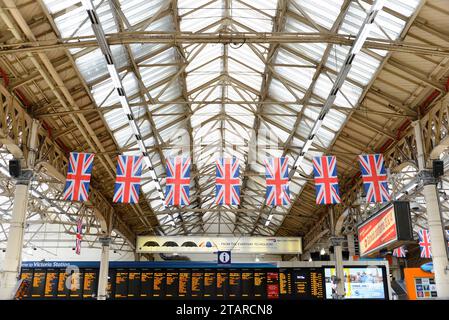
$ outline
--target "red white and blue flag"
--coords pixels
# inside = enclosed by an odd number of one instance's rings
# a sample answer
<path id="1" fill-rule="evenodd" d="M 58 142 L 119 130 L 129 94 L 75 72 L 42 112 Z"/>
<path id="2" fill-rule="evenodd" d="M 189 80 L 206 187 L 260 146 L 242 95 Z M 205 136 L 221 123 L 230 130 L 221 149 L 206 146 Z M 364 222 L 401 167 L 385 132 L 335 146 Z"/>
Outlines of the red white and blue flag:
<path id="1" fill-rule="evenodd" d="M 240 189 L 239 168 L 239 164 L 237 159 L 234 157 L 232 158 L 219 158 L 216 162 L 216 193 L 215 200 L 216 204 L 221 205 L 238 205 L 240 202 Z"/>
<path id="2" fill-rule="evenodd" d="M 387 180 L 387 173 L 384 164 L 384 159 L 382 154 L 370 154 L 366 155 L 359 155 L 359 162 L 362 173 L 362 178 L 366 195 L 367 202 L 374 203 L 381 203 L 390 201 L 391 197 L 389 191 Z"/>
<path id="3" fill-rule="evenodd" d="M 76 242 L 75 251 L 77 255 L 80 255 L 81 251 L 82 233 L 82 226 L 83 228 L 82 218 L 80 217 L 77 222 L 76 237 Z"/>
<path id="4" fill-rule="evenodd" d="M 315 184 L 316 194 L 316 204 L 337 204 L 341 202 L 337 173 L 337 161 L 335 156 L 321 156 L 313 158 L 313 167 Z"/>
<path id="5" fill-rule="evenodd" d="M 138 203 L 139 199 L 139 195 L 141 179 L 142 167 L 142 156 L 120 155 L 118 157 L 116 173 L 116 179 L 114 189 L 113 203 L 129 203 L 133 204 Z"/>
<path id="6" fill-rule="evenodd" d="M 190 191 L 190 163 L 191 165 L 190 157 L 175 157 L 173 158 L 168 158 L 166 161 L 166 170 L 167 174 L 166 181 L 166 205 L 177 206 L 183 206 L 191 204 L 189 199 Z"/>
<path id="7" fill-rule="evenodd" d="M 446 238 L 446 240 L 448 241 L 447 244 L 449 248 L 449 230 L 445 230 Z"/>
<path id="8" fill-rule="evenodd" d="M 86 201 L 88 198 L 88 194 L 93 164 L 94 156 L 96 155 L 89 153 L 85 153 L 71 152 L 69 157 L 68 170 L 66 178 L 66 181 L 63 193 L 63 200 L 80 201 Z"/>
<path id="9" fill-rule="evenodd" d="M 399 258 L 405 258 L 406 256 L 406 250 L 404 246 L 400 246 L 402 247 L 395 248 L 393 251 L 393 256 Z"/>
<path id="10" fill-rule="evenodd" d="M 277 158 L 270 157 L 265 160 L 266 178 L 266 204 L 269 206 L 277 206 L 288 205 L 290 201 L 288 182 L 288 158 L 284 157 Z"/>
<path id="11" fill-rule="evenodd" d="M 429 231 L 424 229 L 420 229 L 418 232 L 419 240 L 419 244 L 421 251 L 420 257 L 423 258 L 430 258 L 432 257 L 431 248 L 431 243 L 430 238 Z"/>

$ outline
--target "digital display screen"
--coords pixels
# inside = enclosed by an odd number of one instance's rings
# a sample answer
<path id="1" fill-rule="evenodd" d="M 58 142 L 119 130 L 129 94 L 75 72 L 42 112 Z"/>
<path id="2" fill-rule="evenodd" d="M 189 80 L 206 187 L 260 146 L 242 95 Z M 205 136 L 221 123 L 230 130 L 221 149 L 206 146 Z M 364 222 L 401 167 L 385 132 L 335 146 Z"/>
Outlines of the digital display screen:
<path id="1" fill-rule="evenodd" d="M 155 270 L 154 274 L 153 287 L 153 297 L 163 297 L 165 296 L 166 276 L 166 272 L 165 272 L 161 270 Z"/>
<path id="2" fill-rule="evenodd" d="M 356 267 L 344 268 L 345 288 L 345 299 L 387 299 L 386 280 L 384 276 L 383 268 L 374 266 L 372 267 Z M 336 284 L 334 283 L 335 273 L 335 268 L 325 268 L 325 275 L 326 297 L 328 299 L 332 299 L 332 294 L 336 289 Z"/>
<path id="3" fill-rule="evenodd" d="M 254 275 L 254 297 L 259 298 L 266 298 L 267 294 L 267 288 L 266 290 L 267 285 L 266 278 L 266 273 L 265 271 L 255 270 Z"/>
<path id="4" fill-rule="evenodd" d="M 153 294 L 153 272 L 145 269 L 146 270 L 142 270 L 141 275 L 141 286 L 140 297 L 151 297 Z"/>
<path id="5" fill-rule="evenodd" d="M 30 297 L 32 285 L 33 271 L 24 269 L 21 274 L 21 279 L 28 282 L 28 284 L 26 287 L 26 289 L 23 294 L 23 298 L 27 298 Z"/>
<path id="6" fill-rule="evenodd" d="M 191 286 L 191 296 L 194 297 L 201 297 L 203 296 L 204 276 L 204 272 L 199 270 L 192 270 L 191 277 L 192 277 Z"/>
<path id="7" fill-rule="evenodd" d="M 190 297 L 191 295 L 191 275 L 190 271 L 182 270 L 179 273 L 178 297 Z"/>
<path id="8" fill-rule="evenodd" d="M 217 286 L 216 285 L 216 272 L 211 270 L 205 270 L 204 275 L 204 297 L 216 297 Z"/>
<path id="9" fill-rule="evenodd" d="M 35 269 L 32 284 L 31 292 L 31 296 L 37 298 L 41 298 L 44 296 L 45 284 L 46 274 L 46 270 L 44 269 Z"/>
<path id="10" fill-rule="evenodd" d="M 119 269 L 116 273 L 115 280 L 115 298 L 127 298 L 128 296 L 128 282 L 129 272 L 126 270 Z"/>
<path id="11" fill-rule="evenodd" d="M 322 269 L 293 269 L 292 272 L 292 282 L 293 284 L 292 289 L 293 293 L 297 298 L 306 299 L 324 299 L 324 281 Z"/>
<path id="12" fill-rule="evenodd" d="M 176 297 L 178 296 L 179 278 L 179 273 L 174 271 L 167 271 L 166 278 L 166 297 Z"/>
<path id="13" fill-rule="evenodd" d="M 176 298 L 196 299 L 200 298 L 217 299 L 223 298 L 234 299 L 296 299 L 303 300 L 332 298 L 332 277 L 335 273 L 334 269 L 329 267 L 318 267 L 316 268 L 286 268 L 274 269 L 252 268 L 207 268 L 173 268 L 169 269 L 155 268 L 115 268 L 109 270 L 108 289 L 109 297 L 117 299 L 168 298 Z M 23 270 L 21 277 L 30 281 L 29 294 L 22 297 L 27 298 L 42 299 L 47 298 L 94 299 L 97 293 L 98 283 L 98 268 L 86 268 L 67 274 L 64 269 L 50 268 L 29 268 Z M 354 268 L 345 268 L 346 290 L 346 298 L 363 298 L 382 299 L 387 298 L 385 286 L 385 271 L 382 267 Z M 416 284 L 416 288 L 421 288 L 423 298 L 432 295 L 433 283 Z"/>
<path id="14" fill-rule="evenodd" d="M 90 269 L 85 269 L 84 272 L 83 293 L 83 298 L 93 298 L 96 296 L 97 292 L 97 274 L 96 270 Z"/>
<path id="15" fill-rule="evenodd" d="M 128 281 L 128 297 L 133 298 L 133 297 L 137 297 L 140 295 L 141 277 L 141 272 L 134 269 L 129 270 Z"/>
<path id="16" fill-rule="evenodd" d="M 59 271 L 55 269 L 47 269 L 44 294 L 45 297 L 50 298 L 57 297 L 58 289 L 58 281 Z"/>

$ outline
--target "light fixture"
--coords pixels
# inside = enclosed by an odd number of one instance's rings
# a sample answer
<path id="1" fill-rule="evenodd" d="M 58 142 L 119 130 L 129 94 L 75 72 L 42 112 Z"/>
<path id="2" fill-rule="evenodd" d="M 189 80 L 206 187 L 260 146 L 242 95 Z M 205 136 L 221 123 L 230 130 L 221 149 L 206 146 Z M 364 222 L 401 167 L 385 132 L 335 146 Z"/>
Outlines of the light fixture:
<path id="1" fill-rule="evenodd" d="M 324 248 L 323 247 L 320 251 L 320 255 L 325 255 L 325 253 L 326 253 Z"/>

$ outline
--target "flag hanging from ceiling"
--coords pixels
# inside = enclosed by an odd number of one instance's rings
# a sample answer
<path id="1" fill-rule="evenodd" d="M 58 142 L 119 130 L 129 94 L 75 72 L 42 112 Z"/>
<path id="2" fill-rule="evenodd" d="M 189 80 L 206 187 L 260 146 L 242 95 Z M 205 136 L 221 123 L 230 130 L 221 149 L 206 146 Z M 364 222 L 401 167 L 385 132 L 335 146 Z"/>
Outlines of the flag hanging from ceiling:
<path id="1" fill-rule="evenodd" d="M 177 206 L 183 206 L 191 204 L 189 198 L 190 192 L 190 164 L 191 162 L 190 157 L 175 157 L 166 159 L 166 170 L 167 174 L 166 181 L 166 205 Z"/>
<path id="2" fill-rule="evenodd" d="M 337 173 L 337 161 L 335 156 L 321 156 L 313 158 L 313 167 L 315 184 L 316 194 L 316 204 L 336 204 L 341 202 Z"/>
<path id="3" fill-rule="evenodd" d="M 449 248 L 449 230 L 445 230 L 446 238 L 446 240 L 448 241 L 447 244 Z"/>
<path id="4" fill-rule="evenodd" d="M 359 155 L 359 162 L 362 174 L 362 178 L 366 195 L 367 202 L 373 203 L 374 202 L 381 203 L 390 201 L 391 197 L 389 192 L 387 180 L 387 173 L 384 164 L 384 159 L 382 154 L 370 154 L 366 155 Z"/>
<path id="5" fill-rule="evenodd" d="M 239 164 L 237 159 L 234 157 L 232 158 L 219 158 L 216 162 L 216 193 L 215 200 L 216 204 L 221 205 L 238 205 L 240 202 L 240 189 L 239 168 Z"/>
<path id="6" fill-rule="evenodd" d="M 406 250 L 404 246 L 400 246 L 402 247 L 395 248 L 393 251 L 393 256 L 396 257 L 401 258 L 405 258 L 406 256 Z"/>
<path id="7" fill-rule="evenodd" d="M 288 158 L 284 157 L 270 157 L 265 160 L 266 178 L 266 204 L 269 206 L 277 206 L 288 205 L 290 202 L 290 198 L 288 184 Z"/>
<path id="8" fill-rule="evenodd" d="M 116 179 L 114 187 L 113 203 L 127 203 L 134 204 L 138 203 L 139 199 L 139 195 L 141 179 L 142 167 L 142 156 L 119 155 L 117 160 Z"/>
<path id="9" fill-rule="evenodd" d="M 80 216 L 77 222 L 76 238 L 76 242 L 75 251 L 77 255 L 80 255 L 81 251 L 82 232 L 82 225 L 83 227 L 82 219 Z"/>
<path id="10" fill-rule="evenodd" d="M 420 229 L 418 232 L 419 240 L 419 244 L 421 251 L 420 257 L 423 258 L 430 258 L 432 257 L 431 248 L 431 244 L 429 232 L 428 230 Z"/>
<path id="11" fill-rule="evenodd" d="M 88 198 L 88 194 L 93 164 L 94 156 L 96 155 L 89 153 L 85 153 L 71 152 L 69 158 L 68 168 L 65 185 L 63 193 L 63 200 L 80 201 L 86 201 Z"/>

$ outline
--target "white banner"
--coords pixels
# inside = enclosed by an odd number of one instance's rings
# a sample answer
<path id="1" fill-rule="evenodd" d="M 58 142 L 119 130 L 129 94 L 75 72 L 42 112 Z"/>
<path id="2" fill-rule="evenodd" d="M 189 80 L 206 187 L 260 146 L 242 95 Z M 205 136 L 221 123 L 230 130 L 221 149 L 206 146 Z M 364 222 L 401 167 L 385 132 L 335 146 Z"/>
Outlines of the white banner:
<path id="1" fill-rule="evenodd" d="M 302 239 L 299 237 L 206 237 L 184 236 L 138 236 L 137 241 L 137 253 L 210 253 L 220 251 L 231 251 L 235 253 L 276 254 L 302 254 Z"/>

